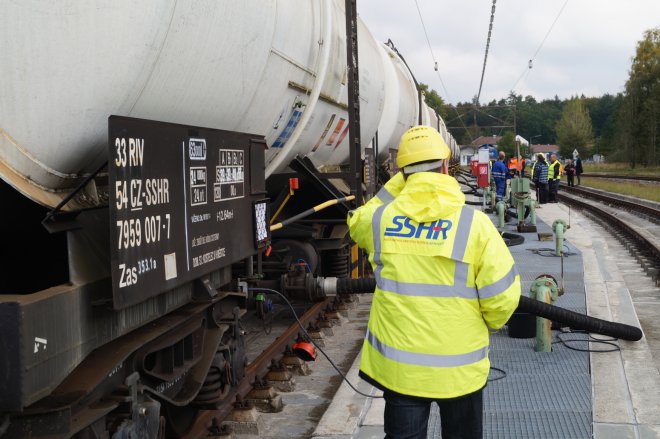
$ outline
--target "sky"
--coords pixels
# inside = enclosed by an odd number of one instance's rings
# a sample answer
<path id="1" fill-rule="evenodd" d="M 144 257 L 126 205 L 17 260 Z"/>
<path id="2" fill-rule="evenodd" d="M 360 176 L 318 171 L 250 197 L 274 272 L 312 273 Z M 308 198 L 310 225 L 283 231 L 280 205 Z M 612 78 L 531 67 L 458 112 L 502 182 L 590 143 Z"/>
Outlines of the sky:
<path id="1" fill-rule="evenodd" d="M 644 31 L 660 26 L 660 0 L 501 0 L 496 2 L 485 73 L 479 102 L 485 103 L 507 97 L 512 88 L 517 95 L 532 96 L 538 100 L 579 96 L 595 97 L 623 92 L 637 44 L 644 36 Z M 436 90 L 446 103 L 469 102 L 478 94 L 493 0 L 357 0 L 357 13 L 377 41 L 385 42 L 390 38 L 419 81 Z M 438 71 L 434 71 L 434 60 L 438 62 Z M 532 58 L 532 69 L 528 66 Z"/>

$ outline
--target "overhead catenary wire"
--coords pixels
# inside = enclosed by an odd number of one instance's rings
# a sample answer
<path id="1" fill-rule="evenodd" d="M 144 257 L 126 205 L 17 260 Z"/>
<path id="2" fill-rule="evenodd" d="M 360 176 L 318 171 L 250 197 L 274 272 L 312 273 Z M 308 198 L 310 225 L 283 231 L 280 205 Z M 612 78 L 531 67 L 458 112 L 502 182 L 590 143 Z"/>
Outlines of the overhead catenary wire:
<path id="1" fill-rule="evenodd" d="M 415 4 L 417 9 L 420 21 L 429 49 L 433 63 L 435 72 L 439 80 L 443 90 L 448 102 L 452 100 L 448 90 L 443 80 L 438 67 L 438 62 L 435 57 L 428 33 L 424 22 L 422 13 L 417 0 L 415 0 Z M 469 135 L 472 141 L 475 139 L 471 136 L 470 132 L 464 122 L 461 115 L 456 107 L 452 105 L 452 106 L 465 130 Z"/>
<path id="2" fill-rule="evenodd" d="M 448 91 L 440 74 L 438 68 L 438 63 L 433 50 L 423 18 L 419 5 L 417 0 L 415 0 L 415 4 L 417 9 L 420 20 L 430 53 L 434 64 L 434 69 L 439 79 L 443 89 L 449 100 L 449 95 Z"/>
<path id="3" fill-rule="evenodd" d="M 475 117 L 482 89 L 485 71 L 492 32 L 496 4 L 496 0 L 494 0 L 491 9 L 491 15 L 483 65 L 479 88 L 474 104 Z M 424 24 L 423 19 L 417 0 L 415 1 L 422 26 L 424 30 L 434 63 L 436 72 L 440 80 L 448 100 L 451 100 L 443 81 L 439 74 L 437 66 L 428 35 L 426 32 L 426 28 Z M 475 140 L 471 132 L 467 127 L 463 119 L 463 115 L 460 114 L 456 106 L 452 106 L 463 128 L 470 138 L 472 142 Z"/>
<path id="4" fill-rule="evenodd" d="M 515 90 L 515 88 L 524 76 L 529 75 L 530 70 L 533 68 L 533 63 L 544 44 L 562 13 L 566 6 L 569 0 L 565 0 L 564 4 L 563 4 L 549 28 L 541 42 L 532 56 L 528 61 L 527 65 L 517 80 L 511 88 L 511 92 Z"/>
<path id="5" fill-rule="evenodd" d="M 545 35 L 543 39 L 530 59 L 528 60 L 528 64 L 514 84 L 511 88 L 513 92 L 518 84 L 524 77 L 529 75 L 530 71 L 533 66 L 533 62 L 540 51 L 566 6 L 569 0 L 565 0 L 557 15 Z M 435 56 L 419 4 L 417 0 L 415 0 L 415 4 L 432 60 L 434 68 L 448 101 L 451 101 L 451 97 L 443 80 L 438 68 L 438 62 Z M 492 33 L 496 6 L 496 0 L 493 0 L 491 8 L 491 15 L 483 63 L 478 92 L 475 101 L 475 112 L 476 106 L 479 102 L 485 76 L 485 72 Z M 467 133 L 470 133 L 457 107 L 452 106 L 456 114 L 458 119 Z"/>
<path id="6" fill-rule="evenodd" d="M 496 0 L 493 0 L 491 10 L 491 14 L 489 27 L 486 45 L 483 64 L 481 76 L 478 93 L 477 92 L 475 105 L 479 103 L 480 95 L 482 90 L 483 80 L 485 75 L 485 71 L 487 62 L 489 48 L 491 37 L 493 25 L 496 6 Z"/>

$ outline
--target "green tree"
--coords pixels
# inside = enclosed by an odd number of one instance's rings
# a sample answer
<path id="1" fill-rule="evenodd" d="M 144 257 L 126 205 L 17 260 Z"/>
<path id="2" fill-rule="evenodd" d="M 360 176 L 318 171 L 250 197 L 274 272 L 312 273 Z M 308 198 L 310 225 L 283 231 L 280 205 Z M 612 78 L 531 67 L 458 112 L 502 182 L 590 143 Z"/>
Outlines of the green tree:
<path id="1" fill-rule="evenodd" d="M 594 143 L 594 153 L 603 154 L 614 161 L 625 161 L 623 151 L 620 147 L 621 137 L 621 130 L 618 116 L 623 102 L 624 97 L 622 93 L 618 93 L 615 97 L 607 94 L 600 98 L 598 104 L 594 103 L 594 109 L 588 106 L 594 127 L 595 142 Z"/>
<path id="2" fill-rule="evenodd" d="M 433 89 L 429 89 L 428 85 L 420 82 L 419 87 L 422 92 L 424 96 L 424 100 L 429 107 L 435 110 L 438 115 L 444 120 L 446 120 L 448 113 L 445 103 L 441 96 Z"/>
<path id="3" fill-rule="evenodd" d="M 639 163 L 646 165 L 654 165 L 660 161 L 660 143 L 658 138 L 660 134 L 660 27 L 645 31 L 644 39 L 638 42 L 635 56 L 632 61 L 630 76 L 626 83 L 624 101 L 619 114 L 619 124 L 621 128 L 622 143 L 628 160 L 633 168 Z"/>
<path id="4" fill-rule="evenodd" d="M 593 140 L 593 136 L 591 119 L 589 115 L 582 99 L 575 97 L 570 100 L 565 104 L 559 121 L 556 126 L 557 142 L 560 148 L 560 154 L 566 157 L 570 157 L 574 149 L 577 149 L 581 156 L 586 157 L 588 154 L 588 148 L 591 144 Z"/>
<path id="5" fill-rule="evenodd" d="M 506 152 L 506 157 L 510 158 L 514 156 L 516 152 L 516 148 L 515 135 L 512 131 L 506 131 L 498 142 L 497 144 L 498 150 Z"/>

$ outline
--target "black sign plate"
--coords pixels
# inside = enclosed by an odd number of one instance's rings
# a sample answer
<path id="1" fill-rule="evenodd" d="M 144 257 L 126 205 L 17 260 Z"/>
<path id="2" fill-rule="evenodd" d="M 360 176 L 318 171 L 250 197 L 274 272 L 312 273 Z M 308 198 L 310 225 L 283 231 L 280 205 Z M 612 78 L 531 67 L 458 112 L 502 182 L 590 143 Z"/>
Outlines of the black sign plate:
<path id="1" fill-rule="evenodd" d="M 254 194 L 249 185 L 257 181 L 263 188 L 263 139 L 253 135 L 131 118 L 111 116 L 109 122 L 110 237 L 114 308 L 119 309 L 137 303 L 255 253 L 253 213 L 253 202 L 264 194 Z M 255 166 L 259 175 L 252 175 L 251 161 L 262 166 Z"/>

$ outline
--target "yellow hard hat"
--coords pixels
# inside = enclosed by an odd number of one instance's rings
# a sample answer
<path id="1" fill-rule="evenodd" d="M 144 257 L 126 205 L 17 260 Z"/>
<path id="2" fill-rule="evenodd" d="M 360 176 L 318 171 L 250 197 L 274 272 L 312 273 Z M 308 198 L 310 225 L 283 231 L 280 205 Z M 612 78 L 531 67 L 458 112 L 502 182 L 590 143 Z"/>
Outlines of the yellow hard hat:
<path id="1" fill-rule="evenodd" d="M 408 130 L 402 135 L 399 146 L 396 162 L 398 168 L 403 168 L 410 165 L 426 161 L 448 159 L 450 158 L 450 150 L 446 143 L 438 131 L 432 127 L 428 126 L 414 126 Z"/>

